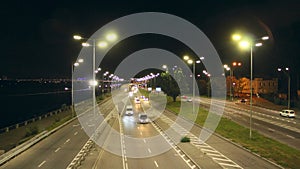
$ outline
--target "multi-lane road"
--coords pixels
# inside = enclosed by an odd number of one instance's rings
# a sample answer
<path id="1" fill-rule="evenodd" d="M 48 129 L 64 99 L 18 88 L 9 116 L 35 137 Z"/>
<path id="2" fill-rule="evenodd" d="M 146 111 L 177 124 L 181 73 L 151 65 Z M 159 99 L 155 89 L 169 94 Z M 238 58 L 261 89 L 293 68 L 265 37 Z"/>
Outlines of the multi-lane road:
<path id="1" fill-rule="evenodd" d="M 292 118 L 282 117 L 278 114 L 280 110 L 272 110 L 260 107 L 253 106 L 252 113 L 253 114 L 252 118 L 253 122 L 252 125 L 253 129 L 278 141 L 300 150 L 300 118 Z M 250 125 L 250 108 L 249 104 L 247 104 L 236 102 L 226 102 L 225 110 L 224 111 L 224 115 L 242 125 L 249 127 Z M 197 99 L 198 103 L 203 107 L 208 108 L 211 103 L 211 100 L 206 98 Z M 218 101 L 214 100 L 215 105 L 218 106 Z M 223 105 L 219 102 L 221 107 Z"/>
<path id="2" fill-rule="evenodd" d="M 94 137 L 95 145 L 86 155 L 79 168 L 116 168 L 120 169 L 161 168 L 229 168 L 279 168 L 278 166 L 257 156 L 242 148 L 218 136 L 213 135 L 205 142 L 199 139 L 200 127 L 192 125 L 190 129 L 183 124 L 188 123 L 182 119 L 178 121 L 177 116 L 170 112 L 166 111 L 156 111 L 155 102 L 142 101 L 140 104 L 136 104 L 129 98 L 124 86 L 118 90 L 114 91 L 112 98 L 101 105 L 101 114 L 108 120 L 104 123 L 98 124 L 101 128 L 97 137 Z M 79 119 L 71 122 L 58 131 L 49 136 L 18 156 L 4 164 L 1 168 L 67 168 L 90 137 L 86 133 L 88 125 L 84 125 L 81 119 L 86 115 L 82 115 Z M 138 121 L 138 113 L 146 112 L 151 120 L 148 124 L 140 124 Z M 134 108 L 134 114 L 131 116 L 124 115 L 124 106 L 132 104 Z M 180 143 L 180 139 L 184 136 L 188 136 L 192 141 L 189 143 Z M 82 111 L 93 112 L 88 104 L 83 104 Z M 207 100 L 200 100 L 204 105 Z M 225 115 L 231 114 L 227 109 Z"/>

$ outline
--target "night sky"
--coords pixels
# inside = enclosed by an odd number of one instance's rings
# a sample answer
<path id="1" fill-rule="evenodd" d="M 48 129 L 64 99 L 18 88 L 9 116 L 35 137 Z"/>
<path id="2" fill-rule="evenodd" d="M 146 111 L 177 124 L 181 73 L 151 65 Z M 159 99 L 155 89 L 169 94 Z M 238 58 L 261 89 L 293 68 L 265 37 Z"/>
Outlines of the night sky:
<path id="1" fill-rule="evenodd" d="M 258 36 L 269 35 L 271 39 L 265 42 L 264 46 L 254 51 L 254 77 L 278 77 L 277 66 L 290 67 L 294 78 L 299 77 L 300 69 L 300 57 L 299 53 L 300 43 L 300 2 L 287 0 L 283 1 L 264 0 L 240 1 L 203 1 L 198 2 L 180 1 L 166 1 L 162 2 L 156 1 L 94 1 L 90 2 L 84 1 L 79 2 L 65 1 L 19 1 L 2 2 L 0 6 L 1 28 L 1 47 L 0 76 L 6 76 L 10 78 L 71 78 L 71 65 L 76 59 L 81 49 L 81 45 L 71 37 L 76 33 L 88 37 L 108 22 L 123 16 L 139 12 L 160 12 L 169 13 L 183 18 L 199 27 L 208 37 L 216 48 L 223 63 L 230 63 L 234 61 L 241 61 L 244 65 L 235 71 L 238 76 L 249 76 L 249 52 L 242 52 L 231 42 L 231 34 L 238 30 Z M 134 51 L 151 47 L 157 47 L 172 51 L 181 57 L 185 53 L 189 52 L 185 46 L 171 39 L 155 35 L 141 35 L 123 41 L 115 46 L 108 55 L 101 68 L 112 71 L 115 64 Z"/>

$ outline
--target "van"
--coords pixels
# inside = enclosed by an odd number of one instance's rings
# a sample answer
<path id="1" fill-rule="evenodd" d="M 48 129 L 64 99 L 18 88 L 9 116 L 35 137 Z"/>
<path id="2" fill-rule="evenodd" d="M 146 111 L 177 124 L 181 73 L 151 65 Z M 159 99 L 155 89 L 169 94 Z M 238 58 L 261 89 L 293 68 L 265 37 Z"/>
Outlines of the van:
<path id="1" fill-rule="evenodd" d="M 133 107 L 131 105 L 127 105 L 129 106 L 126 106 L 125 115 L 133 115 Z"/>
<path id="2" fill-rule="evenodd" d="M 291 118 L 295 118 L 295 111 L 294 110 L 290 110 L 286 109 L 287 110 L 283 110 L 280 112 L 280 116 L 288 117 Z"/>

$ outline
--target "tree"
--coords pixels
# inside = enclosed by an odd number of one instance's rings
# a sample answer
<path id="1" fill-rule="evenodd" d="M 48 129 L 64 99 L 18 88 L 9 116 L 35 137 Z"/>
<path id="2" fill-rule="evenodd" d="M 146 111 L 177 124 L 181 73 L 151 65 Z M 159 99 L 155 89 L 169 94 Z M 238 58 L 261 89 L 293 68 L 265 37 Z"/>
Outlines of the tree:
<path id="1" fill-rule="evenodd" d="M 157 82 L 161 87 L 162 89 L 167 95 L 172 97 L 174 102 L 176 101 L 177 96 L 179 96 L 181 91 L 185 92 L 188 91 L 188 86 L 186 82 L 185 84 L 185 77 L 181 68 L 176 67 L 174 68 L 173 68 L 171 73 L 168 71 L 161 73 L 161 75 Z M 178 84 L 178 83 L 180 84 L 180 89 Z"/>

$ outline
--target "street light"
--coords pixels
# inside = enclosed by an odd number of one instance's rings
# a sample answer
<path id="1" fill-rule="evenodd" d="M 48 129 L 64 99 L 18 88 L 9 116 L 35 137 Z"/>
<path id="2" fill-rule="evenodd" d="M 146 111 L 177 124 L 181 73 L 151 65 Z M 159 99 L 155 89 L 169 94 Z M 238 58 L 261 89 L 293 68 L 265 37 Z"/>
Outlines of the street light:
<path id="1" fill-rule="evenodd" d="M 232 65 L 233 67 L 229 67 L 226 63 L 224 66 L 224 68 L 228 71 L 230 71 L 230 100 L 233 101 L 234 91 L 234 89 L 232 89 L 233 77 L 234 67 L 237 67 L 235 66 L 240 66 L 243 64 L 240 62 L 232 62 Z"/>
<path id="2" fill-rule="evenodd" d="M 74 114 L 74 88 L 73 79 L 74 79 L 73 75 L 74 67 L 76 67 L 80 65 L 81 62 L 82 64 L 84 60 L 82 59 L 78 59 L 78 62 L 75 62 L 75 63 L 71 65 L 71 91 L 72 89 L 71 94 L 71 106 L 72 116 L 74 116 L 73 112 Z"/>
<path id="3" fill-rule="evenodd" d="M 283 68 L 278 68 L 278 71 L 281 72 L 281 71 L 284 72 L 285 76 L 286 74 L 288 78 L 288 109 L 290 109 L 290 94 L 291 96 L 290 89 L 290 80 L 291 82 L 290 74 L 286 71 L 289 71 L 289 68 L 285 68 L 285 70 L 281 69 Z"/>
<path id="4" fill-rule="evenodd" d="M 229 91 L 230 96 L 230 100 L 232 100 L 232 78 L 233 74 L 232 76 L 233 72 L 233 68 L 232 70 L 226 63 L 224 66 L 224 68 L 231 73 L 230 74 L 229 77 L 230 75 L 230 84 L 229 88 L 230 92 Z"/>
<path id="5" fill-rule="evenodd" d="M 93 72 L 92 83 L 90 82 L 91 87 L 92 85 L 93 91 L 93 112 L 95 116 L 96 114 L 96 109 L 95 111 L 96 103 L 96 95 L 95 88 L 97 84 L 96 81 L 96 74 L 97 72 L 95 63 L 96 51 L 96 40 L 98 41 L 99 39 L 90 39 L 92 40 L 93 54 L 92 53 L 93 67 L 92 65 Z M 108 43 L 105 41 L 102 40 L 98 43 L 98 47 L 103 48 L 107 47 Z M 109 38 L 106 39 L 109 39 L 111 41 L 117 40 L 116 39 L 117 36 L 115 34 L 111 33 L 112 34 L 108 34 Z M 88 39 L 89 38 L 84 38 L 79 35 L 75 35 L 72 37 L 76 40 Z M 84 47 L 88 47 L 91 46 L 89 43 L 85 42 L 86 43 L 82 43 L 83 48 Z"/>
<path id="6" fill-rule="evenodd" d="M 234 34 L 232 37 L 233 40 L 235 41 L 239 41 L 239 46 L 244 49 L 249 49 L 250 47 L 250 129 L 249 134 L 250 140 L 252 137 L 252 118 L 253 110 L 252 112 L 253 96 L 253 89 L 252 85 L 253 71 L 253 44 L 257 47 L 262 46 L 262 43 L 257 41 L 264 40 L 268 40 L 269 38 L 268 36 L 264 36 L 258 39 L 251 40 L 250 41 L 248 37 L 247 39 L 249 40 L 243 40 L 242 36 L 237 34 Z"/>
<path id="7" fill-rule="evenodd" d="M 201 61 L 199 60 L 193 61 L 195 60 L 190 59 L 189 56 L 186 55 L 182 57 L 184 58 L 182 59 L 186 60 L 188 64 L 192 64 L 193 66 L 193 73 L 192 71 L 193 77 L 193 91 L 192 95 L 193 99 L 192 98 L 193 106 L 193 113 L 195 113 L 195 108 L 194 104 L 195 100 L 194 102 L 195 98 L 195 79 L 196 81 L 195 77 L 196 79 L 195 75 L 196 71 L 195 73 L 195 63 L 201 63 Z"/>

